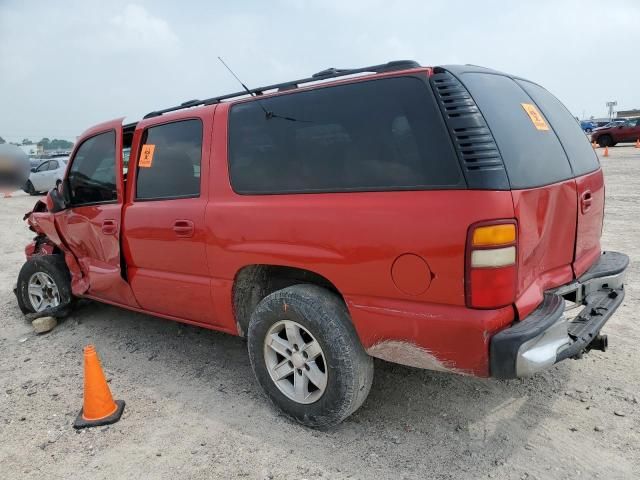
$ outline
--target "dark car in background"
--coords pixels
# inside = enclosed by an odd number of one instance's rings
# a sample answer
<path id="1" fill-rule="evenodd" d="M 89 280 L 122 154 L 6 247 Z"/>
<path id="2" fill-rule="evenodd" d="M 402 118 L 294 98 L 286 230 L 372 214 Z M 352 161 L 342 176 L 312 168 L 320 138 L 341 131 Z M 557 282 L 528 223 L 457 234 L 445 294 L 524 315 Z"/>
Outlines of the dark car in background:
<path id="1" fill-rule="evenodd" d="M 636 142 L 640 137 L 640 118 L 627 120 L 610 122 L 607 126 L 593 130 L 591 138 L 602 147 L 608 147 L 616 145 L 617 143 L 632 142 Z"/>
<path id="2" fill-rule="evenodd" d="M 612 120 L 604 121 L 598 121 L 592 122 L 595 124 L 595 128 L 600 128 L 612 126 L 617 123 L 622 123 L 626 120 L 624 119 L 617 119 L 619 120 L 615 120 L 611 121 Z"/>

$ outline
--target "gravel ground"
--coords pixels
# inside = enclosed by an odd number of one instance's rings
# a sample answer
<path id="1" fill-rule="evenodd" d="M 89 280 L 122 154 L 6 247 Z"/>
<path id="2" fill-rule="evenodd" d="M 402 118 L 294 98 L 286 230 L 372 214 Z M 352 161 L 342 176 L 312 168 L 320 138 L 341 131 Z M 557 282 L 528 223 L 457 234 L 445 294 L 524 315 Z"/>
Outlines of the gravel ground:
<path id="1" fill-rule="evenodd" d="M 23 247 L 31 236 L 20 219 L 35 201 L 26 195 L 0 200 L 0 478 L 196 478 L 254 479 L 379 478 L 488 478 L 511 479 L 640 478 L 640 328 L 636 313 L 640 305 L 640 151 L 631 147 L 612 147 L 610 157 L 603 160 L 607 181 L 607 213 L 602 247 L 628 253 L 632 259 L 625 302 L 605 328 L 611 347 L 606 353 L 592 352 L 580 361 L 566 361 L 530 379 L 507 381 L 487 380 L 419 370 L 376 361 L 376 376 L 371 394 L 362 408 L 336 429 L 314 432 L 290 422 L 273 409 L 254 380 L 242 339 L 89 302 L 83 305 L 48 334 L 36 335 L 19 311 L 11 289 L 23 260 Z M 95 343 L 115 397 L 128 402 L 122 420 L 114 425 L 76 432 L 71 426 L 82 404 L 82 347 L 89 343 Z"/>

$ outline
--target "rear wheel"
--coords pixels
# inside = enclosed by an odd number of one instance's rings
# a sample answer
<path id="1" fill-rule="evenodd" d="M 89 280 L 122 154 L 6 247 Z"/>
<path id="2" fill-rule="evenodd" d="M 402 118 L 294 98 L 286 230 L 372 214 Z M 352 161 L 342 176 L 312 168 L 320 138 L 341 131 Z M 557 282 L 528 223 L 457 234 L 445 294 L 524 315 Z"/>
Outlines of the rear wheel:
<path id="1" fill-rule="evenodd" d="M 614 145 L 613 138 L 609 135 L 603 135 L 598 138 L 597 142 L 600 147 L 610 147 Z"/>
<path id="2" fill-rule="evenodd" d="M 373 361 L 363 349 L 344 304 L 336 294 L 315 285 L 296 285 L 273 293 L 261 301 L 252 315 L 248 331 L 248 347 L 250 359 L 256 378 L 274 404 L 296 421 L 311 427 L 326 427 L 338 424 L 360 407 L 369 393 L 373 377 Z"/>
<path id="3" fill-rule="evenodd" d="M 19 306 L 23 313 L 39 313 L 49 309 L 63 306 L 69 304 L 71 300 L 71 294 L 70 275 L 64 259 L 61 255 L 34 256 L 24 264 L 19 274 L 16 294 Z"/>

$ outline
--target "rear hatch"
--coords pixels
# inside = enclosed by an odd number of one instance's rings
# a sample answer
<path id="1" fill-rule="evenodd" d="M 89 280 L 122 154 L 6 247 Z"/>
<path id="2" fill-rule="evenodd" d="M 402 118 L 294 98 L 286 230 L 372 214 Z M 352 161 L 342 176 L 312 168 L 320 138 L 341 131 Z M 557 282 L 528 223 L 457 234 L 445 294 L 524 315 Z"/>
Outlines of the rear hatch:
<path id="1" fill-rule="evenodd" d="M 502 158 L 512 193 L 515 215 L 518 222 L 518 272 L 516 306 L 521 318 L 527 315 L 540 303 L 544 291 L 569 282 L 586 271 L 599 256 L 604 204 L 604 181 L 597 157 L 575 118 L 553 95 L 537 84 L 489 70 L 472 67 L 459 67 L 456 75 L 469 92 L 486 121 Z"/>

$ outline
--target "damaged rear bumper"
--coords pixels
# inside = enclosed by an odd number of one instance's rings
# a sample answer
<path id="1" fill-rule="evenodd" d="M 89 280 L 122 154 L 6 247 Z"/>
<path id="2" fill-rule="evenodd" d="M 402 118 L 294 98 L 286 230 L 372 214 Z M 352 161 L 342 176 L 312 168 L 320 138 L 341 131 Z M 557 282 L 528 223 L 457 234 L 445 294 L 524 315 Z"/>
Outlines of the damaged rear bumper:
<path id="1" fill-rule="evenodd" d="M 615 252 L 604 252 L 596 263 L 576 281 L 546 293 L 542 303 L 525 319 L 498 333 L 492 337 L 490 347 L 490 366 L 491 376 L 499 378 L 513 378 L 531 375 L 545 369 L 566 358 L 579 358 L 584 352 L 594 348 L 604 350 L 607 342 L 606 337 L 600 336 L 600 330 L 622 302 L 624 295 L 624 276 L 630 260 L 626 255 Z M 583 306 L 579 314 L 573 319 L 568 318 L 565 311 L 565 299 Z"/>

